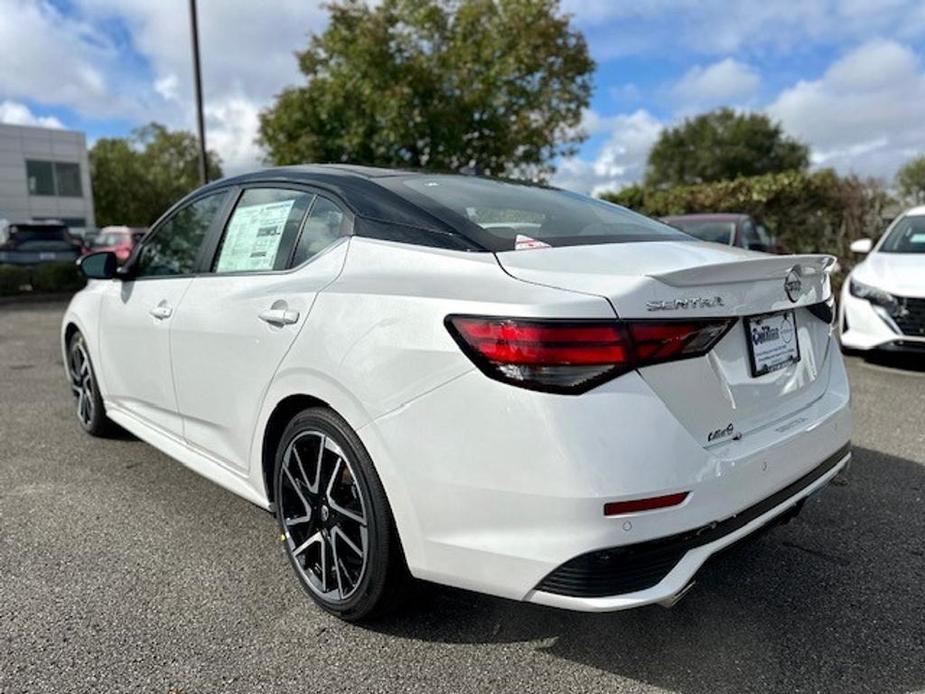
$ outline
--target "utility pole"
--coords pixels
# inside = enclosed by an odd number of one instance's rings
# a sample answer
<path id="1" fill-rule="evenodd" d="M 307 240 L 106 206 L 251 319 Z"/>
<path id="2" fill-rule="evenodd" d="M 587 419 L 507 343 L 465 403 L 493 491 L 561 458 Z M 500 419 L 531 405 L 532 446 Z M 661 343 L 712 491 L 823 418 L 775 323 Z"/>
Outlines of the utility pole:
<path id="1" fill-rule="evenodd" d="M 193 60 L 193 71 L 199 146 L 199 166 L 200 180 L 203 185 L 208 182 L 208 176 L 204 118 L 201 78 L 196 0 L 189 0 L 192 54 Z"/>

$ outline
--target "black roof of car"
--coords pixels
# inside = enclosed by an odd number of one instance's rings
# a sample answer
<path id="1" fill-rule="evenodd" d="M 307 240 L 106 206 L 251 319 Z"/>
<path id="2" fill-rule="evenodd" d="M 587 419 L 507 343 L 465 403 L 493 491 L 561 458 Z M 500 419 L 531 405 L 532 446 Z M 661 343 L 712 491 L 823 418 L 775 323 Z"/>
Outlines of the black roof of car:
<path id="1" fill-rule="evenodd" d="M 420 235 L 423 231 L 441 239 L 431 239 L 432 245 L 469 250 L 486 250 L 481 245 L 461 233 L 457 227 L 434 214 L 425 206 L 397 193 L 383 183 L 390 178 L 432 175 L 437 173 L 345 164 L 311 164 L 267 168 L 215 181 L 194 191 L 174 205 L 165 215 L 193 198 L 228 187 L 253 184 L 269 183 L 309 184 L 338 198 L 358 217 L 375 222 L 382 222 L 392 226 L 386 237 L 401 241 L 403 227 L 421 243 L 425 242 Z"/>

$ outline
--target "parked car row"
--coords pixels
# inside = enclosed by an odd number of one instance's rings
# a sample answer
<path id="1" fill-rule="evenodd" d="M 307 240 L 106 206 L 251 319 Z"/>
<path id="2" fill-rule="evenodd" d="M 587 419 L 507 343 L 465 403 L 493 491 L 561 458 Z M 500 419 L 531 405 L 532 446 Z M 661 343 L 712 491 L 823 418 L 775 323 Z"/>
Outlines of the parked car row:
<path id="1" fill-rule="evenodd" d="M 73 234 L 63 222 L 58 220 L 31 220 L 6 224 L 0 243 L 0 264 L 23 265 L 36 265 L 49 262 L 63 262 L 74 261 L 91 252 L 112 251 L 120 265 L 129 259 L 134 248 L 148 230 L 144 227 L 108 226 L 100 230 L 98 234 L 82 238 Z"/>

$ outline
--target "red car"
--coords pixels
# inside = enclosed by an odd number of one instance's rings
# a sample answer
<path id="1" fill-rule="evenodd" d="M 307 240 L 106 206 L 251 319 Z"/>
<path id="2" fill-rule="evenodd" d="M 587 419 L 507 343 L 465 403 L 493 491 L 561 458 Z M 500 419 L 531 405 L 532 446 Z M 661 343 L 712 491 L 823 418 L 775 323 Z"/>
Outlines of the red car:
<path id="1" fill-rule="evenodd" d="M 734 213 L 712 213 L 710 214 L 694 214 L 670 216 L 661 218 L 664 222 L 681 230 L 703 241 L 717 243 L 771 253 L 787 253 L 774 239 L 764 226 L 758 223 L 750 215 Z"/>
<path id="2" fill-rule="evenodd" d="M 108 226 L 101 229 L 100 233 L 91 241 L 91 247 L 94 252 L 107 251 L 112 252 L 116 255 L 117 261 L 121 264 L 128 260 L 135 246 L 147 232 L 147 227 Z"/>

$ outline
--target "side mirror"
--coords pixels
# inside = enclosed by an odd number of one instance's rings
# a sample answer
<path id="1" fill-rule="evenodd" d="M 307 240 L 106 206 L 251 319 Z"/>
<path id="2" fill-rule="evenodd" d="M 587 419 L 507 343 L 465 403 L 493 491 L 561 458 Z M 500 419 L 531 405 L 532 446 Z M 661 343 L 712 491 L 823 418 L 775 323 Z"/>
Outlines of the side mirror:
<path id="1" fill-rule="evenodd" d="M 861 254 L 867 254 L 872 250 L 873 244 L 872 240 L 868 238 L 862 238 L 851 243 L 850 248 L 851 252 Z"/>
<path id="2" fill-rule="evenodd" d="M 113 252 L 105 251 L 88 254 L 78 260 L 78 266 L 86 277 L 90 279 L 111 279 L 116 276 L 116 272 L 118 264 L 116 256 Z"/>

